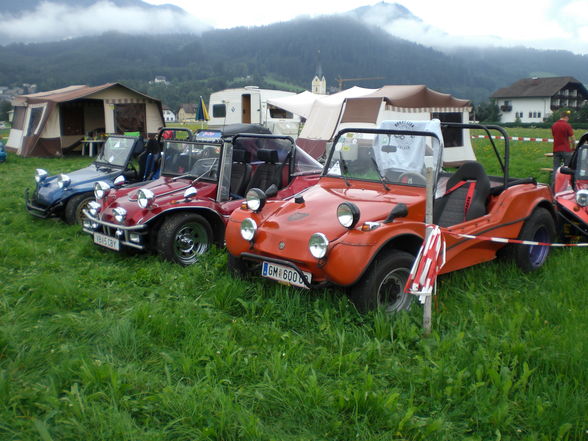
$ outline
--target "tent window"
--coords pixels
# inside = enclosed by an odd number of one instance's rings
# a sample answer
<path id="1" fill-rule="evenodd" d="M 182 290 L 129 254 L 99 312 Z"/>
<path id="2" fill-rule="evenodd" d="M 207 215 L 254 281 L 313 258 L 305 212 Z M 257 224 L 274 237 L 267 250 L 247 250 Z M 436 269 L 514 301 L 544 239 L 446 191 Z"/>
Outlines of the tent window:
<path id="1" fill-rule="evenodd" d="M 225 118 L 226 116 L 226 105 L 224 104 L 214 104 L 212 108 L 212 116 L 216 118 Z"/>
<path id="2" fill-rule="evenodd" d="M 25 136 L 30 136 L 37 133 L 36 132 L 38 129 L 43 113 L 44 107 L 34 107 L 36 108 L 31 108 L 31 110 L 28 128 Z"/>
<path id="3" fill-rule="evenodd" d="M 114 112 L 115 128 L 116 132 L 120 133 L 138 131 L 142 133 L 146 133 L 146 108 L 145 104 L 130 103 L 128 104 L 115 104 Z"/>
<path id="4" fill-rule="evenodd" d="M 292 113 L 278 107 L 272 105 L 268 105 L 269 112 L 271 118 L 282 119 L 293 119 L 293 115 Z"/>
<path id="5" fill-rule="evenodd" d="M 463 129 L 456 128 L 450 127 L 452 128 L 442 127 L 442 133 L 445 147 L 460 147 L 464 145 L 463 136 Z M 453 122 L 462 123 L 462 113 L 458 112 L 435 112 L 431 113 L 431 118 L 438 119 L 442 122 Z"/>
<path id="6" fill-rule="evenodd" d="M 24 124 L 26 113 L 26 108 L 22 106 L 16 106 L 18 107 L 14 107 L 14 112 L 13 116 L 12 127 L 15 129 L 21 130 L 24 128 Z"/>

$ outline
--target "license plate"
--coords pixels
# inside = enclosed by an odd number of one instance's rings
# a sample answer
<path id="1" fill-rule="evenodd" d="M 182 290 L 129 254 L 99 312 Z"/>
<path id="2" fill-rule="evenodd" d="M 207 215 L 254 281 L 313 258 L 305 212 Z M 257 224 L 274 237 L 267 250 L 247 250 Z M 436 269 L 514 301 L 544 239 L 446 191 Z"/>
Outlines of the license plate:
<path id="1" fill-rule="evenodd" d="M 304 283 L 300 275 L 294 270 L 289 267 L 264 261 L 262 265 L 262 276 L 272 279 L 285 284 L 305 288 L 309 288 Z M 311 273 L 302 271 L 310 284 L 311 281 Z"/>
<path id="2" fill-rule="evenodd" d="M 113 250 L 119 251 L 120 249 L 120 244 L 118 239 L 102 234 L 98 233 L 94 233 L 94 242 L 97 244 Z"/>

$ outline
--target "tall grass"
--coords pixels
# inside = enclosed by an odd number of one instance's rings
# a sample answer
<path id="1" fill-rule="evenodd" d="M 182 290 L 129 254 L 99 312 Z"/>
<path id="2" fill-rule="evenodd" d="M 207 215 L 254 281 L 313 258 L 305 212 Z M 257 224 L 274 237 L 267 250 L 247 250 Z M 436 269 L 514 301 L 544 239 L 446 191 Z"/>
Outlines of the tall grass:
<path id="1" fill-rule="evenodd" d="M 183 268 L 144 254 L 125 256 L 99 249 L 76 227 L 54 220 L 33 219 L 24 208 L 22 195 L 37 166 L 56 172 L 74 170 L 88 163 L 88 158 L 24 159 L 12 155 L 0 168 L 0 430 L 1 440 L 550 440 L 586 440 L 588 435 L 588 306 L 585 271 L 588 264 L 586 249 L 554 249 L 545 267 L 534 274 L 523 274 L 509 262 L 492 262 L 441 277 L 433 317 L 433 333 L 428 339 L 421 336 L 422 309 L 416 304 L 410 312 L 391 317 L 378 311 L 360 316 L 338 289 L 308 292 L 258 280 L 246 282 L 229 278 L 224 250 L 214 250 L 197 265 Z M 538 175 L 546 144 L 513 144 L 513 176 Z M 476 142 L 476 154 L 492 169 L 487 142 Z"/>

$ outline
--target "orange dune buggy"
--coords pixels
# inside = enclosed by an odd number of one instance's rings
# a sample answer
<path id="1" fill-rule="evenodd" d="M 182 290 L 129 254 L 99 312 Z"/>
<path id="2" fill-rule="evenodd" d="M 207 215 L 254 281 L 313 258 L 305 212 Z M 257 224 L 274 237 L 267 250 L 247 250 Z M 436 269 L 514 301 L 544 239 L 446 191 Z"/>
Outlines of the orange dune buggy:
<path id="1" fill-rule="evenodd" d="M 533 271 L 543 264 L 549 252 L 549 246 L 518 245 L 462 238 L 454 234 L 480 235 L 547 242 L 552 242 L 556 235 L 553 199 L 549 187 L 530 178 L 518 179 L 509 177 L 509 138 L 501 127 L 430 121 L 385 121 L 379 129 L 344 129 L 337 134 L 318 183 L 285 200 L 272 202 L 258 189 L 253 189 L 246 195 L 246 204 L 232 212 L 226 230 L 226 244 L 229 252 L 228 265 L 231 272 L 242 275 L 253 273 L 293 286 L 309 288 L 331 285 L 346 287 L 351 299 L 361 311 L 382 305 L 389 311 L 408 309 L 414 296 L 405 292 L 404 287 L 412 265 L 425 236 L 426 168 L 432 169 L 434 193 L 433 223 L 441 226 L 446 242 L 446 263 L 440 273 L 446 273 L 491 260 L 502 250 L 513 258 L 524 271 Z M 442 126 L 458 130 L 476 128 L 499 131 L 505 138 L 503 150 L 493 146 L 503 171 L 502 176 L 488 176 L 480 162 L 467 161 L 452 174 L 442 170 L 443 139 Z"/>

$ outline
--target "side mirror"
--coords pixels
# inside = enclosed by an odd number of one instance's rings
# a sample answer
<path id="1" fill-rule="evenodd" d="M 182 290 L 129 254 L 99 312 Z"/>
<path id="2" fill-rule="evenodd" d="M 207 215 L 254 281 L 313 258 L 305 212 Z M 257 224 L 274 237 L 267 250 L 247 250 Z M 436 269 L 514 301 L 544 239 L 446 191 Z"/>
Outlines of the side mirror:
<path id="1" fill-rule="evenodd" d="M 408 214 L 408 210 L 407 206 L 403 203 L 400 203 L 395 206 L 391 211 L 387 218 L 383 223 L 390 223 L 394 221 L 394 219 L 399 218 L 406 217 Z"/>
<path id="2" fill-rule="evenodd" d="M 278 187 L 274 184 L 273 184 L 263 193 L 269 198 L 275 196 L 278 192 Z"/>
<path id="3" fill-rule="evenodd" d="M 568 175 L 574 175 L 575 171 L 575 170 L 567 166 L 561 166 L 560 169 L 560 173 Z"/>

